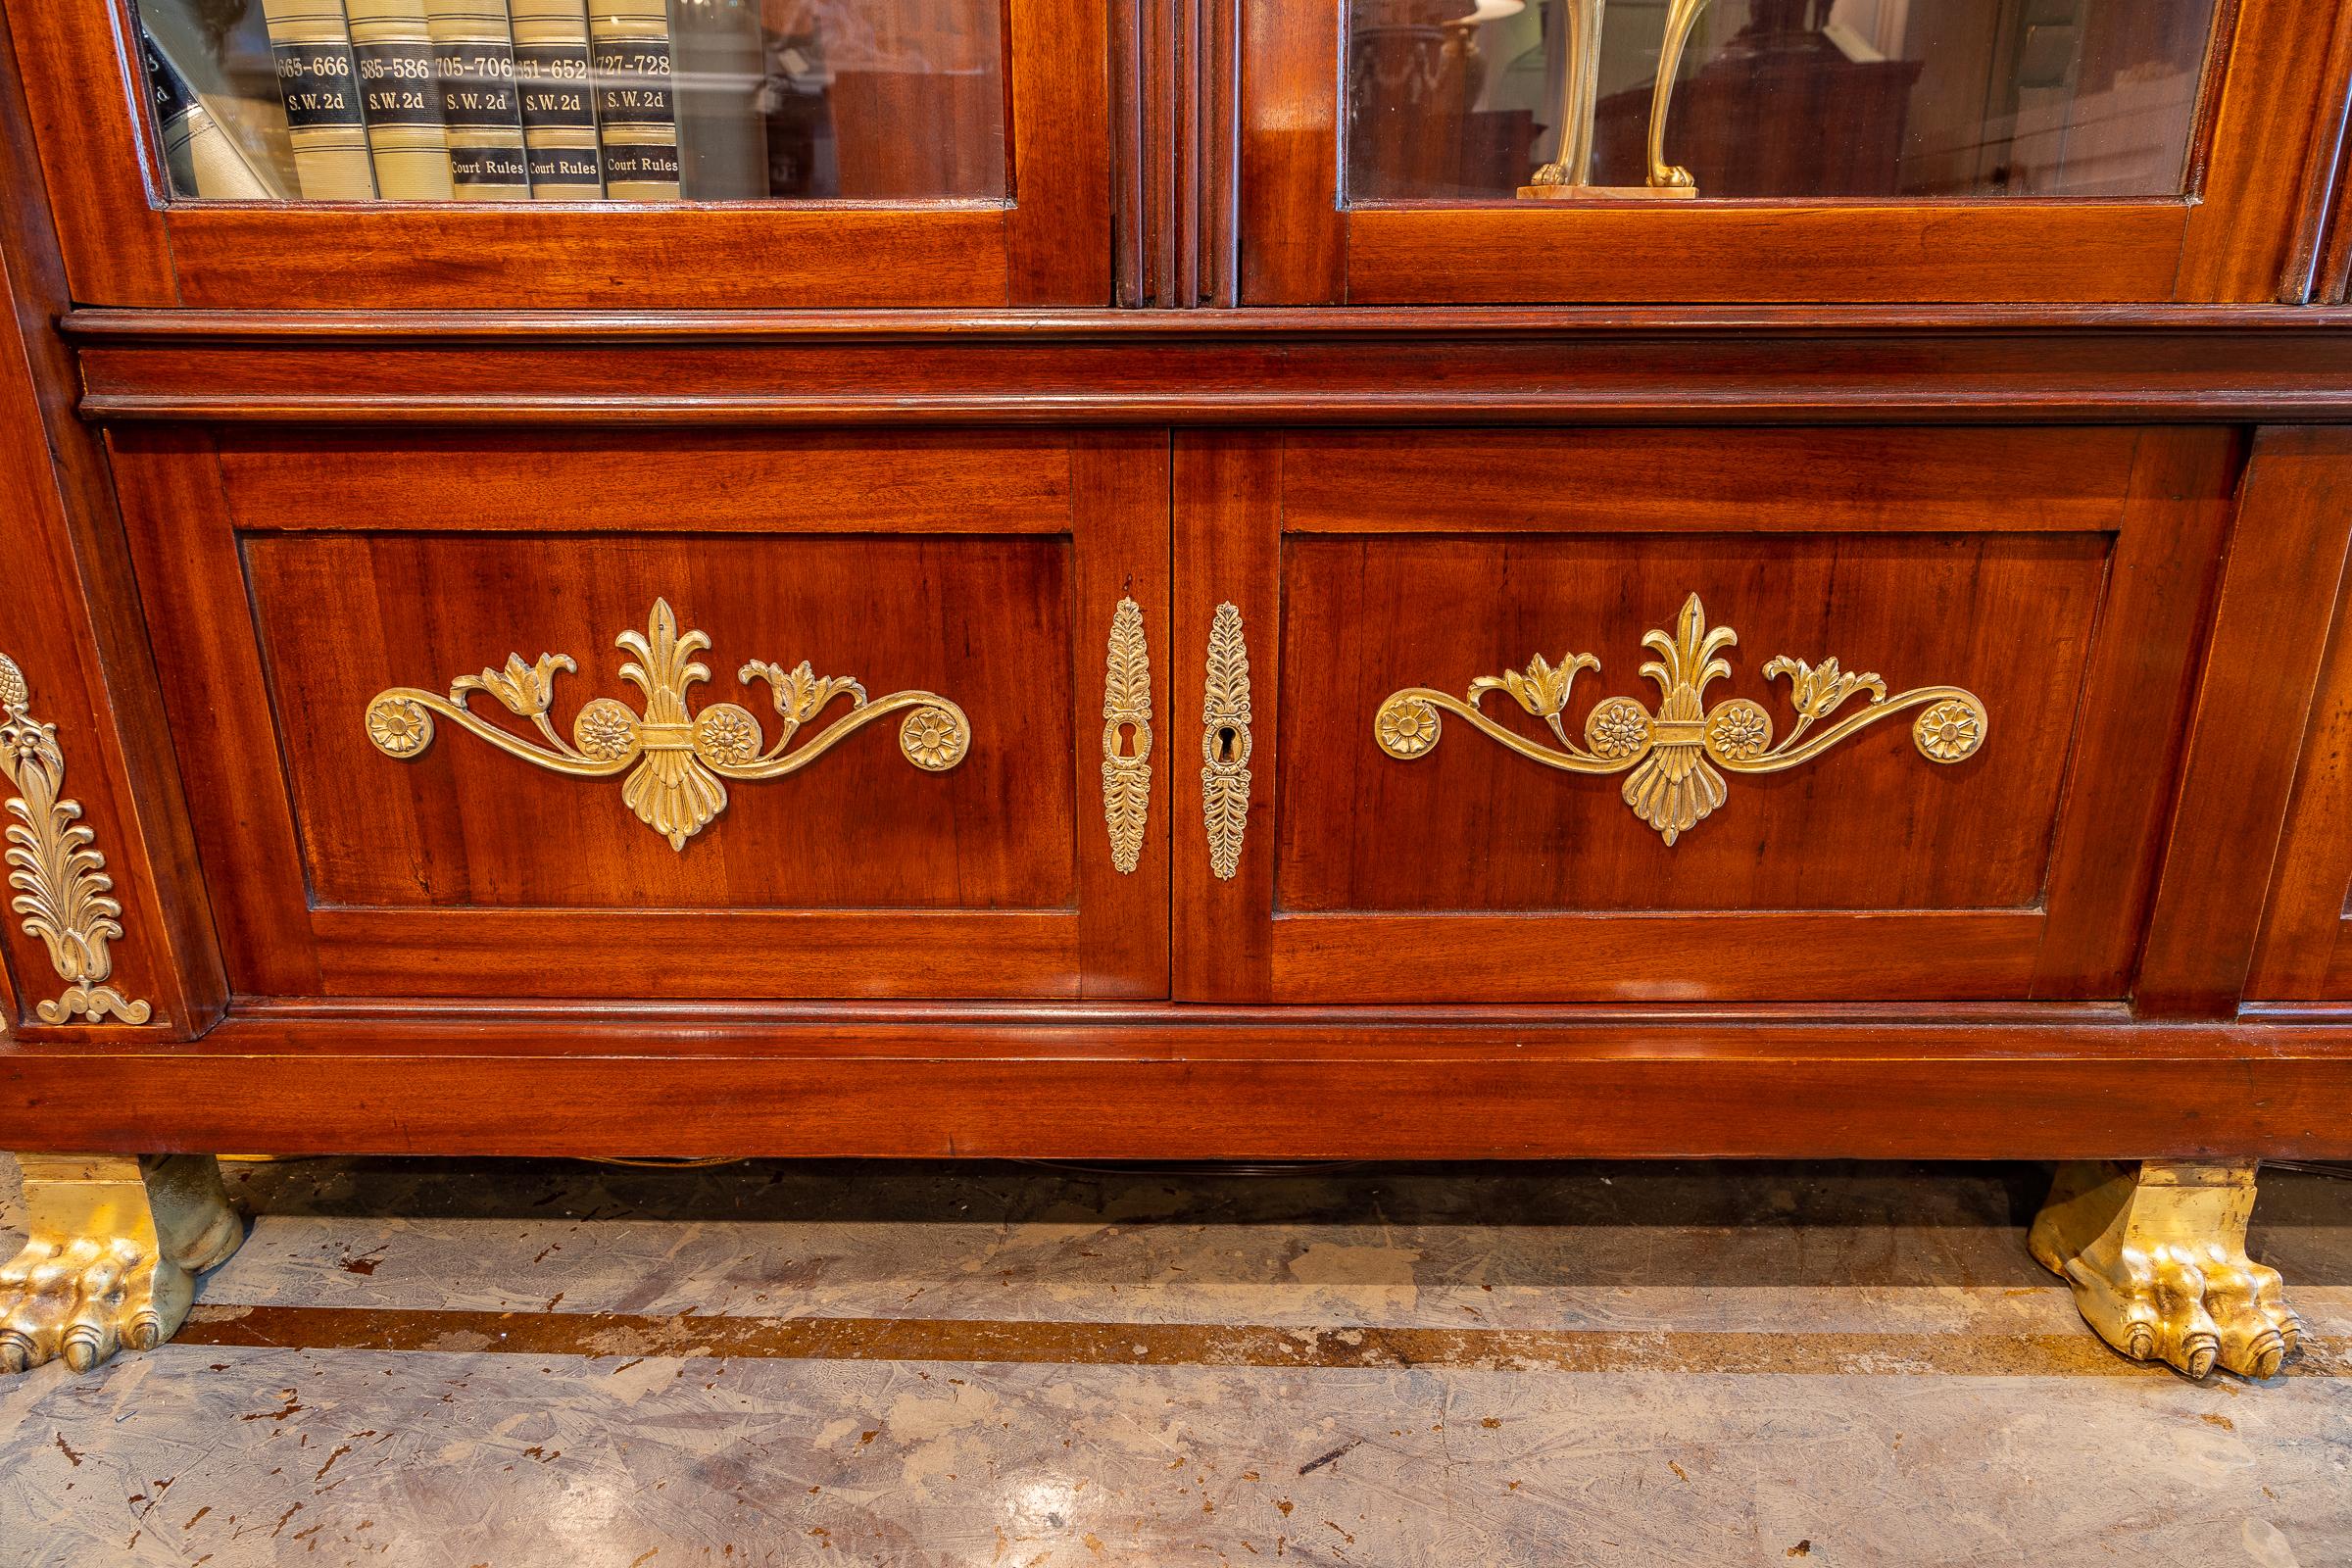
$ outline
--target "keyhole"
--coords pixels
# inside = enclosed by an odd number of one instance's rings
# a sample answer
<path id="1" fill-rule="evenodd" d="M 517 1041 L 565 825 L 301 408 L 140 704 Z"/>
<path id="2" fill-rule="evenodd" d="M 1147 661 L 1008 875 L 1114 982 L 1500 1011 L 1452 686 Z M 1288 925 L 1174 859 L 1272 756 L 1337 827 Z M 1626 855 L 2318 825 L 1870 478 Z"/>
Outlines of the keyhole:
<path id="1" fill-rule="evenodd" d="M 1116 755 L 1121 759 L 1132 759 L 1136 754 L 1134 741 L 1135 731 L 1133 724 L 1123 722 L 1117 726 Z"/>
<path id="2" fill-rule="evenodd" d="M 1225 724 L 1217 729 L 1215 738 L 1216 760 L 1220 765 L 1230 764 L 1239 760 L 1240 735 L 1236 728 Z"/>

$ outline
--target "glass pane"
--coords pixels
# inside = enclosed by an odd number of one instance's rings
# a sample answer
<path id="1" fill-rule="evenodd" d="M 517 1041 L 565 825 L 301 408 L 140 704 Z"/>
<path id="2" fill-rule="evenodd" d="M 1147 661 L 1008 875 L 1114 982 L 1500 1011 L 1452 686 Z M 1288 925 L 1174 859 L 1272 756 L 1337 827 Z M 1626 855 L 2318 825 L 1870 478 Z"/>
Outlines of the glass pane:
<path id="1" fill-rule="evenodd" d="M 144 63 L 176 196 L 253 200 L 686 200 L 1004 198 L 1007 183 L 1001 0 L 137 0 Z"/>
<path id="2" fill-rule="evenodd" d="M 1350 23 L 1348 185 L 1353 200 L 1639 197 L 1806 198 L 2172 195 L 2180 192 L 2215 0 L 1355 0 Z M 1649 144 L 1662 100 L 1662 158 L 1653 165 Z M 1662 57 L 1670 91 L 1657 91 Z"/>

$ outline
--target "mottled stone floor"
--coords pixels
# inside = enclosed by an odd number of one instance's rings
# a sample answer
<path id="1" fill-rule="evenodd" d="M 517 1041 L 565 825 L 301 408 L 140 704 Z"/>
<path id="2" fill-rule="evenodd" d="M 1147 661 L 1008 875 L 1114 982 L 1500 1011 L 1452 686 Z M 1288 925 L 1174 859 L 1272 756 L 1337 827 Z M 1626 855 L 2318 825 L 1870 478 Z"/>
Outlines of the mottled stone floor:
<path id="1" fill-rule="evenodd" d="M 1107 1565 L 1271 1562 L 1446 1568 L 1770 1565 L 2352 1564 L 2352 1183 L 2267 1170 L 2252 1251 L 2281 1269 L 2319 1346 L 2267 1386 L 2186 1380 L 2111 1356 L 2022 1245 L 2045 1174 L 2017 1166 L 1749 1165 L 1353 1167 L 1256 1176 L 966 1165 L 752 1164 L 681 1173 L 521 1161 L 316 1160 L 232 1167 L 230 1189 L 258 1220 L 241 1253 L 208 1279 L 180 1341 L 79 1378 L 56 1364 L 0 1385 L 0 1565 L 391 1564 L 659 1568 L 679 1563 Z M 0 1245 L 17 1246 L 15 1170 L 1 1159 Z"/>

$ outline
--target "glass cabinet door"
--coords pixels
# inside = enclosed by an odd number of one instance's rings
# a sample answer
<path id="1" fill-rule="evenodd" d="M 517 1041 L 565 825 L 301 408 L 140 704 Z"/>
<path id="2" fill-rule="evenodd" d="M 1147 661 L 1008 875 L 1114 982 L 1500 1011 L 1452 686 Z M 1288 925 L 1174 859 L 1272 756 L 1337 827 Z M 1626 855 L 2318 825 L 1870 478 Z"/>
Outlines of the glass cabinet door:
<path id="1" fill-rule="evenodd" d="M 53 188 L 74 192 L 63 218 L 78 294 L 94 303 L 355 306 L 973 305 L 1108 302 L 1107 119 L 1102 17 L 1073 0 L 68 0 L 9 5 Z M 142 287 L 120 256 L 145 238 L 153 252 Z M 118 103 L 100 88 L 127 78 L 133 90 Z"/>
<path id="2" fill-rule="evenodd" d="M 2287 227 L 2286 202 L 2319 113 L 2322 33 L 2286 0 L 1352 0 L 1326 29 L 1309 24 L 1314 0 L 1267 0 L 1255 9 L 1245 154 L 1245 268 L 1254 297 L 1403 303 L 1606 300 L 2156 300 L 2238 297 L 2222 253 L 2261 251 Z M 1299 122 L 1315 124 L 1310 158 Z"/>
<path id="3" fill-rule="evenodd" d="M 1482 0 L 1463 18 L 1452 0 L 1368 0 L 1350 13 L 1348 191 L 1361 201 L 1633 198 L 2179 197 L 2217 0 Z"/>

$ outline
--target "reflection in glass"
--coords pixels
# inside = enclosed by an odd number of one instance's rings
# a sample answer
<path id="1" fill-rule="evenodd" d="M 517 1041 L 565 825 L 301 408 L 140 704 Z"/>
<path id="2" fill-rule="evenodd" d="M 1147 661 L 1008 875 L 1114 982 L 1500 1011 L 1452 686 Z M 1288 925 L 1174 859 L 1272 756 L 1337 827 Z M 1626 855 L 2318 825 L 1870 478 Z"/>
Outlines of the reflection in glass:
<path id="1" fill-rule="evenodd" d="M 142 58 L 174 196 L 249 200 L 598 201 L 824 199 L 1003 199 L 1007 190 L 1001 0 L 136 0 Z"/>
<path id="2" fill-rule="evenodd" d="M 1689 196 L 1735 198 L 2079 196 L 2165 196 L 2180 192 L 2215 0 L 1353 0 L 1348 47 L 1348 190 L 1353 201 Z"/>

